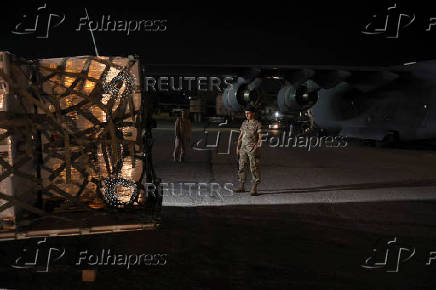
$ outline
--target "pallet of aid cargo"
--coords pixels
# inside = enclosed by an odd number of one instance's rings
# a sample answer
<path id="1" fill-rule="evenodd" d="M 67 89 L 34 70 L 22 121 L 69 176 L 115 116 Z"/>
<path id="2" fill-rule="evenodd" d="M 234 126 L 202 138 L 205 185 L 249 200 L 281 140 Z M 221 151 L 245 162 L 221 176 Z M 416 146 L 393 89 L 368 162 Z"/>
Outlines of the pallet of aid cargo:
<path id="1" fill-rule="evenodd" d="M 138 57 L 113 57 L 87 56 L 29 60 L 20 58 L 8 52 L 0 52 L 0 240 L 6 240 L 45 236 L 94 234 L 128 230 L 154 229 L 158 226 L 162 199 L 161 188 L 153 168 L 151 152 L 152 103 L 144 93 L 140 76 L 141 66 Z M 151 187 L 144 184 L 157 185 Z"/>

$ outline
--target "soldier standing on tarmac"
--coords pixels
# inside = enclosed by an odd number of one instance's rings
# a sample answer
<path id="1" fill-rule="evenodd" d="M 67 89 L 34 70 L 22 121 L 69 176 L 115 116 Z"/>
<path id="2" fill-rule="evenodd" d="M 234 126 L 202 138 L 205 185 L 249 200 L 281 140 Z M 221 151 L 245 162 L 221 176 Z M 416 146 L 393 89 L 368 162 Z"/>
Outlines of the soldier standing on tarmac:
<path id="1" fill-rule="evenodd" d="M 252 185 L 250 193 L 254 196 L 257 195 L 257 185 L 260 184 L 260 154 L 259 149 L 261 142 L 261 123 L 255 119 L 255 107 L 250 105 L 245 108 L 245 115 L 247 119 L 242 124 L 238 141 L 236 152 L 239 157 L 239 168 L 238 173 L 240 185 L 234 192 L 245 192 L 244 186 L 246 181 L 247 167 L 249 167 L 252 175 Z"/>

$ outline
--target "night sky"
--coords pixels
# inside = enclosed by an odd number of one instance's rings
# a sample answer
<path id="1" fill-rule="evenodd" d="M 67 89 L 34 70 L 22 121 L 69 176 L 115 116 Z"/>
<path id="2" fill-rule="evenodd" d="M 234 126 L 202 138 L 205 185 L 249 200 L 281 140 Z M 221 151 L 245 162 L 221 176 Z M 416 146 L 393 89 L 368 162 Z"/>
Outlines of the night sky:
<path id="1" fill-rule="evenodd" d="M 388 65 L 436 58 L 436 19 L 432 31 L 427 31 L 431 17 L 436 17 L 436 9 L 431 10 L 431 4 L 420 1 L 350 1 L 346 2 L 318 1 L 266 1 L 258 2 L 212 1 L 194 2 L 180 1 L 176 4 L 169 1 L 152 2 L 148 1 L 139 2 L 117 1 L 118 5 L 101 2 L 77 2 L 71 1 L 37 1 L 30 3 L 20 2 L 2 3 L 0 22 L 0 49 L 28 58 L 57 57 L 95 54 L 90 32 L 84 29 L 77 31 L 81 17 L 85 17 L 85 7 L 91 20 L 99 21 L 104 14 L 116 20 L 166 20 L 166 30 L 157 32 L 134 32 L 127 35 L 127 31 L 95 31 L 94 35 L 99 54 L 108 56 L 136 54 L 147 64 L 268 65 L 357 65 L 361 66 Z M 37 33 L 17 35 L 11 32 L 18 23 L 24 23 L 22 15 L 26 14 L 30 20 L 36 15 L 36 8 L 47 2 Z M 372 19 L 376 19 L 372 27 L 382 27 L 389 7 L 397 4 L 397 9 L 392 10 L 387 31 L 378 35 L 366 35 L 361 32 Z M 65 21 L 57 27 L 50 27 L 48 38 L 37 38 L 38 33 L 43 36 L 49 13 L 65 16 Z M 404 16 L 400 21 L 399 38 L 386 38 L 395 35 L 400 13 L 416 17 L 408 27 L 402 27 L 411 19 Z M 52 17 L 53 26 L 59 18 Z M 378 18 L 371 18 L 375 13 Z"/>

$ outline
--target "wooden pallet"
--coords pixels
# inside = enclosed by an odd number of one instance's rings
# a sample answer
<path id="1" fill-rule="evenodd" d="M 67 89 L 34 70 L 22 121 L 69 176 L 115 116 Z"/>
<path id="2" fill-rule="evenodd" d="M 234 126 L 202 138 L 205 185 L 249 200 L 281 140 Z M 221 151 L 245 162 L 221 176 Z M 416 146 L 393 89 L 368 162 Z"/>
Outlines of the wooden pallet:
<path id="1" fill-rule="evenodd" d="M 156 176 L 152 165 L 151 150 L 152 103 L 143 93 L 140 74 L 141 68 L 138 59 L 134 58 L 88 56 L 27 61 L 11 55 L 3 56 L 3 68 L 0 72 L 0 82 L 7 92 L 2 95 L 7 103 L 7 111 L 0 111 L 0 141 L 11 146 L 13 154 L 0 154 L 0 184 L 9 179 L 13 188 L 12 192 L 0 192 L 0 213 L 13 207 L 15 211 L 16 230 L 1 232 L 0 238 L 13 239 L 31 237 L 39 235 L 64 235 L 109 232 L 138 228 L 156 228 L 156 209 L 160 208 L 162 199 L 144 187 L 143 183 L 152 183 L 158 186 L 160 181 Z M 113 207 L 124 211 L 113 212 Z M 60 200 L 56 206 L 49 205 Z M 146 217 L 140 211 L 147 212 Z M 109 211 L 112 216 L 106 216 Z"/>

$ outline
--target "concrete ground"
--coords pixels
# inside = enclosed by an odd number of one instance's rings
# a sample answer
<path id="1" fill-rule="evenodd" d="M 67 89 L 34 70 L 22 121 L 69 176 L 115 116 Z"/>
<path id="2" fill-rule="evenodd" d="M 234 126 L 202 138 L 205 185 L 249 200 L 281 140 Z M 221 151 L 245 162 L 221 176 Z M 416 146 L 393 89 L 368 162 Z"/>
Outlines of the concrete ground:
<path id="1" fill-rule="evenodd" d="M 173 162 L 171 157 L 174 144 L 171 128 L 159 128 L 153 133 L 156 138 L 153 155 L 156 171 L 166 185 L 164 204 L 168 206 L 179 206 L 279 204 L 327 203 L 393 201 L 402 200 L 431 200 L 436 198 L 436 179 L 433 171 L 436 164 L 436 151 L 405 148 L 398 149 L 378 148 L 363 145 L 358 142 L 348 141 L 346 146 L 342 143 L 330 144 L 338 147 L 326 147 L 324 142 L 322 147 L 311 147 L 310 152 L 304 142 L 294 147 L 292 141 L 289 147 L 273 147 L 276 142 L 262 144 L 261 153 L 261 176 L 262 182 L 258 189 L 260 196 L 252 197 L 249 192 L 238 194 L 231 192 L 232 186 L 238 187 L 237 170 L 238 163 L 235 151 L 235 141 L 238 134 L 234 134 L 229 146 L 230 129 L 221 129 L 218 148 L 206 147 L 216 144 L 218 129 L 209 129 L 207 142 L 202 128 L 194 129 L 191 145 L 200 141 L 199 145 L 189 148 L 184 163 Z M 250 190 L 250 183 L 245 188 Z"/>
<path id="2" fill-rule="evenodd" d="M 236 171 L 236 159 L 234 154 L 218 154 L 226 151 L 227 145 L 224 137 L 217 151 L 189 149 L 185 163 L 176 163 L 171 160 L 173 145 L 173 131 L 168 127 L 162 126 L 154 131 L 155 142 L 153 156 L 157 173 L 168 186 L 163 208 L 161 226 L 158 230 L 71 237 L 53 237 L 38 245 L 36 239 L 0 242 L 0 288 L 17 289 L 315 289 L 436 289 L 436 255 L 436 180 L 433 169 L 436 162 L 436 152 L 430 147 L 416 146 L 393 149 L 375 148 L 351 141 L 345 148 L 278 148 L 262 147 L 262 183 L 259 189 L 261 196 L 251 197 L 249 193 L 235 194 L 228 190 L 230 184 L 237 184 Z M 39 246 L 42 257 L 38 263 L 40 271 L 50 261 L 48 272 L 36 272 L 37 268 L 19 269 L 11 267 L 25 253 L 34 252 Z M 158 255 L 165 265 L 125 265 L 122 257 L 129 255 L 134 258 L 141 254 Z M 92 263 L 102 250 L 121 255 L 121 260 L 113 265 Z M 82 270 L 94 270 L 95 282 L 82 282 Z M 204 137 L 202 128 L 195 128 L 193 136 L 194 144 Z M 211 130 L 207 144 L 214 144 L 216 130 Z M 208 148 L 203 141 L 198 144 L 197 149 Z M 46 255 L 53 248 L 51 259 Z M 214 183 L 221 187 L 210 188 Z M 63 249 L 66 255 L 59 257 Z"/>

